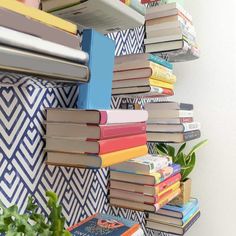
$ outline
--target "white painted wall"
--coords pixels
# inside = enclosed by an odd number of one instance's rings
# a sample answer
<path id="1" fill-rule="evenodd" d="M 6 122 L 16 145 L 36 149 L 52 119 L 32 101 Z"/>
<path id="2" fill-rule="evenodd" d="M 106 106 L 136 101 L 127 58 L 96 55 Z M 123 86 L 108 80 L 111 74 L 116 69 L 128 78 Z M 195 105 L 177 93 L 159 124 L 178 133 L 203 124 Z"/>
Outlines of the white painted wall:
<path id="1" fill-rule="evenodd" d="M 195 118 L 202 123 L 202 136 L 209 139 L 209 144 L 197 153 L 199 158 L 196 169 L 192 175 L 194 196 L 198 197 L 200 201 L 202 215 L 200 221 L 189 231 L 188 236 L 206 236 L 210 235 L 219 236 L 232 236 L 236 235 L 236 134 L 236 27 L 236 0 L 223 1 L 215 0 L 186 0 L 186 9 L 192 14 L 201 50 L 201 58 L 197 61 L 175 64 L 175 70 L 178 80 L 176 88 L 176 95 L 175 100 L 186 102 L 192 102 L 195 106 Z"/>

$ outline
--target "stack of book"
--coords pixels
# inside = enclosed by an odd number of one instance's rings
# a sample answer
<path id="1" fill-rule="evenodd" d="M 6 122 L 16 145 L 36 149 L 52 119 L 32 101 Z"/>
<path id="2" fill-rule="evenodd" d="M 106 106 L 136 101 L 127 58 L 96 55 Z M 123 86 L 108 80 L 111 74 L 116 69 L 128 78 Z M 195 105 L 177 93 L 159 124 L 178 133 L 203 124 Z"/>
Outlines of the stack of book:
<path id="1" fill-rule="evenodd" d="M 114 1 L 106 0 L 80 0 L 82 1 L 74 0 L 43 0 L 42 3 L 43 10 L 68 20 L 72 22 L 76 23 L 81 30 L 85 28 L 93 28 L 100 32 L 107 34 L 113 31 L 126 30 L 124 29 L 134 28 L 143 25 L 145 21 L 144 15 L 140 14 L 140 9 L 144 10 L 142 5 L 141 7 L 137 0 L 132 0 L 132 2 L 137 2 L 131 4 L 132 8 L 127 6 L 119 0 L 112 0 Z M 128 5 L 130 1 L 126 1 Z M 139 8 L 139 12 L 137 11 Z"/>
<path id="2" fill-rule="evenodd" d="M 77 30 L 76 25 L 47 13 L 14 0 L 0 1 L 0 69 L 3 70 L 17 72 L 46 77 L 51 79 L 87 82 L 89 78 L 89 71 L 87 66 L 84 65 L 88 62 L 88 54 L 80 50 L 79 51 L 80 39 L 76 36 Z"/>
<path id="3" fill-rule="evenodd" d="M 193 105 L 191 104 L 171 102 L 162 102 L 160 103 L 153 103 L 145 104 L 144 107 L 148 112 L 149 115 L 147 129 L 147 136 L 149 142 L 157 142 L 176 143 L 180 143 L 199 138 L 201 136 L 200 127 L 200 123 L 194 121 L 193 116 Z"/>
<path id="4" fill-rule="evenodd" d="M 46 139 L 47 163 L 54 165 L 78 167 L 89 167 L 96 168 L 107 167 L 134 158 L 146 155 L 148 151 L 146 143 L 146 121 L 148 117 L 148 113 L 143 110 L 139 110 L 135 111 L 131 110 L 89 110 L 67 109 L 47 109 Z"/>
<path id="5" fill-rule="evenodd" d="M 148 154 L 146 156 L 134 159 L 111 167 L 110 178 L 110 204 L 119 207 L 127 208 L 142 211 L 156 212 L 163 206 L 172 200 L 180 194 L 180 181 L 181 177 L 180 172 L 180 166 L 172 163 L 171 157 L 165 156 L 157 156 Z"/>
<path id="6" fill-rule="evenodd" d="M 114 74 L 113 78 L 112 93 L 114 95 L 122 95 L 161 96 L 169 96 L 173 95 L 174 84 L 176 81 L 176 76 L 172 73 L 173 66 L 172 64 L 157 56 L 149 54 L 135 54 L 131 55 L 120 56 L 115 58 Z"/>
<path id="7" fill-rule="evenodd" d="M 167 52 L 168 57 L 170 62 L 180 61 L 191 60 L 195 59 L 199 57 L 199 49 L 196 42 L 196 35 L 194 27 L 192 23 L 192 19 L 191 15 L 186 12 L 180 4 L 175 2 L 159 6 L 153 7 L 147 9 L 146 18 L 146 37 L 145 41 L 144 41 L 147 53 L 160 53 Z"/>
<path id="8" fill-rule="evenodd" d="M 98 213 L 95 214 L 70 227 L 68 229 L 71 234 L 72 235 L 76 236 L 80 235 L 93 236 L 105 236 L 103 235 L 110 236 L 144 236 L 144 232 L 139 224 L 133 221 L 119 217 L 115 217 L 115 216 Z"/>
<path id="9" fill-rule="evenodd" d="M 199 204 L 197 199 L 192 198 L 189 202 L 184 205 L 180 206 L 171 205 L 167 205 L 160 209 L 157 214 L 150 213 L 148 214 L 146 222 L 146 227 L 160 231 L 177 235 L 183 235 L 190 229 L 200 216 Z"/>

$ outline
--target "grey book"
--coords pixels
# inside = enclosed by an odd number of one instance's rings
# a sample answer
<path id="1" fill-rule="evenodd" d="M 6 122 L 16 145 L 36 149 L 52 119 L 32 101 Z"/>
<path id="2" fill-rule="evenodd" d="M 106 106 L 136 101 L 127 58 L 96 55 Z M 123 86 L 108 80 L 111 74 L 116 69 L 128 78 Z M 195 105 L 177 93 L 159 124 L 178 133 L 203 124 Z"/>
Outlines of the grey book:
<path id="1" fill-rule="evenodd" d="M 67 61 L 47 56 L 40 55 L 35 53 L 29 52 L 19 49 L 13 48 L 0 44 L 0 69 L 3 70 L 17 72 L 42 76 L 59 80 L 67 80 L 74 81 L 87 82 L 89 78 L 89 71 L 88 67 L 80 64 Z"/>
<path id="2" fill-rule="evenodd" d="M 0 26 L 0 43 L 5 45 L 23 49 L 30 51 L 38 52 L 38 53 L 52 56 L 75 62 L 82 64 L 86 64 L 88 61 L 89 57 L 87 53 L 80 50 L 71 48 L 63 45 L 44 40 L 34 36 L 20 32 Z"/>
<path id="3" fill-rule="evenodd" d="M 29 18 L 25 16 L 8 10 L 3 8 L 0 8 L 0 26 L 2 26 L 15 30 L 28 34 L 56 43 L 73 48 L 78 49 L 80 48 L 80 37 L 77 37 L 77 36 L 56 28 L 47 25 L 35 20 Z"/>

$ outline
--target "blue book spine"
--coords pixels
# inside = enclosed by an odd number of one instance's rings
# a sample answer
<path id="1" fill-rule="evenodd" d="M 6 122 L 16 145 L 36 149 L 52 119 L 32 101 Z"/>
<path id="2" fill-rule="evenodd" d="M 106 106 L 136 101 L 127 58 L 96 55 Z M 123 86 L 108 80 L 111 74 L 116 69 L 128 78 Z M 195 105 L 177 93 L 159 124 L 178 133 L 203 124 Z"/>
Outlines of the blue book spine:
<path id="1" fill-rule="evenodd" d="M 182 220 L 183 226 L 195 213 L 199 210 L 199 206 L 197 205 L 193 207 L 187 214 L 187 215 L 184 216 Z"/>
<path id="2" fill-rule="evenodd" d="M 173 64 L 172 64 L 167 61 L 156 55 L 155 56 L 151 54 L 150 53 L 148 60 L 161 65 L 168 68 L 168 69 L 173 70 Z"/>
<path id="3" fill-rule="evenodd" d="M 82 50 L 89 54 L 89 60 L 88 65 L 90 72 L 90 78 L 88 83 L 84 84 L 80 84 L 79 89 L 79 95 L 77 103 L 77 107 L 80 109 L 110 109 L 110 105 L 112 90 L 112 85 L 113 73 L 115 50 L 115 45 L 114 41 L 99 33 L 94 30 L 88 29 L 83 31 Z"/>

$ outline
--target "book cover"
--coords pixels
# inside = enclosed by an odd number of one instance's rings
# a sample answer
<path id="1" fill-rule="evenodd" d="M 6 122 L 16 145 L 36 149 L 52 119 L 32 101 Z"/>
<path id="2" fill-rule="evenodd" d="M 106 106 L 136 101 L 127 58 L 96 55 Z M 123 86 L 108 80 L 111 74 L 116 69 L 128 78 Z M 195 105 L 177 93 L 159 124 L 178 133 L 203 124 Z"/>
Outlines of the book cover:
<path id="1" fill-rule="evenodd" d="M 59 29 L 54 27 L 49 26 L 39 21 L 35 20 L 32 19 L 25 16 L 12 11 L 8 10 L 4 8 L 0 8 L 0 18 L 1 26 L 9 28 L 18 31 L 31 35 L 33 35 L 39 38 L 46 40 L 66 46 L 76 49 L 80 49 L 80 37 Z"/>
<path id="2" fill-rule="evenodd" d="M 85 84 L 81 84 L 79 87 L 79 95 L 77 103 L 77 107 L 81 109 L 110 109 L 110 104 L 112 89 L 113 69 L 114 63 L 115 45 L 114 41 L 97 32 L 93 30 L 84 30 L 83 33 L 82 49 L 89 54 L 89 61 L 88 65 L 90 69 L 90 78 L 89 83 Z"/>
<path id="3" fill-rule="evenodd" d="M 110 236 L 129 236 L 136 232 L 140 227 L 138 223 L 122 218 L 116 217 L 114 216 L 98 213 L 89 217 L 77 224 L 68 228 L 68 229 L 73 236 L 84 236 L 82 235 L 91 236 L 105 236 L 103 235 Z"/>
<path id="4" fill-rule="evenodd" d="M 17 1 L 7 0 L 3 1 L 0 1 L 0 7 L 4 8 L 17 13 L 21 14 L 25 16 L 39 21 L 43 23 L 60 29 L 69 32 L 73 34 L 77 34 L 77 26 L 68 21 L 66 21 L 60 18 L 35 8 L 27 6 L 24 4 Z"/>

